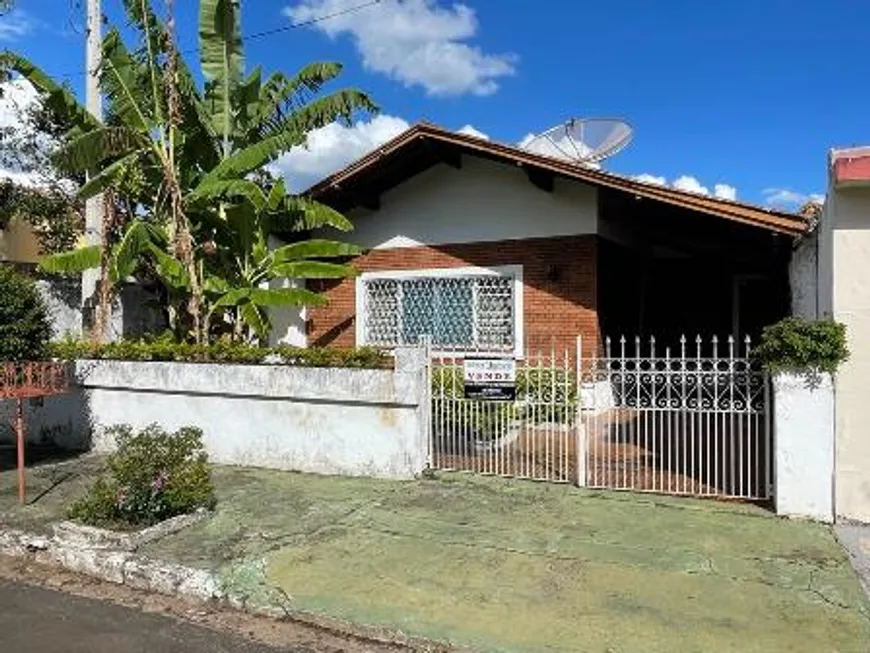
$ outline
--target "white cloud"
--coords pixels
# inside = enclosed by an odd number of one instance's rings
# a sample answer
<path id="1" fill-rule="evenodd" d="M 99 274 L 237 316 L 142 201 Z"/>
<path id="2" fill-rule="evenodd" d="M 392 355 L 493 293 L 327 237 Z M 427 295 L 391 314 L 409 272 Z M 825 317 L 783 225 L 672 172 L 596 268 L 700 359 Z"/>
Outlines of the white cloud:
<path id="1" fill-rule="evenodd" d="M 458 133 L 474 137 L 485 140 L 490 140 L 489 136 L 483 132 L 477 129 L 471 124 L 467 124 L 459 129 Z"/>
<path id="2" fill-rule="evenodd" d="M 721 199 L 731 200 L 732 201 L 736 200 L 737 194 L 737 189 L 734 187 L 727 184 L 718 183 L 714 185 L 714 196 Z"/>
<path id="3" fill-rule="evenodd" d="M 642 183 L 661 186 L 667 185 L 666 178 L 662 176 L 656 176 L 646 173 L 634 176 L 633 179 Z"/>
<path id="4" fill-rule="evenodd" d="M 420 86 L 432 96 L 489 95 L 498 90 L 500 78 L 514 74 L 516 57 L 510 54 L 490 54 L 467 42 L 477 33 L 478 23 L 475 11 L 462 3 L 442 8 L 437 0 L 384 0 L 379 4 L 333 17 L 315 23 L 310 26 L 333 38 L 346 34 L 352 37 L 366 69 L 387 75 L 409 87 Z M 283 10 L 286 16 L 298 23 L 338 13 L 359 5 L 358 0 L 304 0 Z"/>
<path id="5" fill-rule="evenodd" d="M 703 195 L 709 195 L 709 191 L 707 187 L 704 186 L 694 177 L 686 175 L 682 175 L 675 180 L 672 185 L 675 189 Z"/>
<path id="6" fill-rule="evenodd" d="M 297 191 L 302 190 L 326 176 L 339 170 L 351 162 L 363 156 L 407 129 L 410 125 L 404 120 L 395 116 L 379 115 L 367 122 L 359 121 L 348 127 L 337 123 L 333 123 L 310 133 L 308 137 L 307 148 L 300 147 L 294 148 L 279 158 L 273 165 L 274 169 L 285 176 L 291 190 Z"/>
<path id="7" fill-rule="evenodd" d="M 674 188 L 684 191 L 704 195 L 710 195 L 709 188 L 703 185 L 695 176 L 683 175 L 674 180 L 670 185 Z M 722 183 L 716 183 L 713 188 L 713 196 L 717 198 L 729 200 L 736 200 L 737 194 L 737 189 L 733 186 Z M 669 185 L 666 178 L 662 176 L 653 175 L 648 173 L 636 175 L 632 178 L 642 183 L 661 186 L 665 186 Z"/>
<path id="8" fill-rule="evenodd" d="M 790 209 L 796 209 L 808 202 L 813 201 L 819 203 L 824 203 L 825 197 L 823 194 L 815 193 L 803 193 L 784 188 L 767 188 L 762 191 L 766 205 Z"/>
<path id="9" fill-rule="evenodd" d="M 40 186 L 42 182 L 41 176 L 26 169 L 32 167 L 32 158 L 15 146 L 15 142 L 22 142 L 35 136 L 36 130 L 29 112 L 39 101 L 38 91 L 23 77 L 0 83 L 0 131 L 7 144 L 0 153 L 0 179 L 10 179 L 19 184 L 29 186 Z M 51 147 L 51 143 L 45 142 L 46 151 Z M 0 18 L 0 24 L 5 19 Z"/>
<path id="10" fill-rule="evenodd" d="M 27 13 L 19 9 L 15 9 L 4 16 L 0 17 L 0 41 L 9 42 L 15 41 L 31 33 L 35 29 L 36 24 Z"/>

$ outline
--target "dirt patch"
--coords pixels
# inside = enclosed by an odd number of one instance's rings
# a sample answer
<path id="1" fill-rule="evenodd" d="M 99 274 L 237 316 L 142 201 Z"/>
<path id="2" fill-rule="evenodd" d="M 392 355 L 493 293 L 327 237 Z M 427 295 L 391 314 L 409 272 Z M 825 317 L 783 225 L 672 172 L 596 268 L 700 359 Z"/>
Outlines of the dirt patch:
<path id="1" fill-rule="evenodd" d="M 193 602 L 173 597 L 147 593 L 81 576 L 52 566 L 43 565 L 29 560 L 0 556 L 0 579 L 54 589 L 78 596 L 101 600 L 151 613 L 158 613 L 219 631 L 235 634 L 266 645 L 293 648 L 307 647 L 319 653 L 379 653 L 413 651 L 448 651 L 442 647 L 423 648 L 388 644 L 331 632 L 315 626 L 286 620 L 277 620 L 254 616 L 219 606 Z"/>

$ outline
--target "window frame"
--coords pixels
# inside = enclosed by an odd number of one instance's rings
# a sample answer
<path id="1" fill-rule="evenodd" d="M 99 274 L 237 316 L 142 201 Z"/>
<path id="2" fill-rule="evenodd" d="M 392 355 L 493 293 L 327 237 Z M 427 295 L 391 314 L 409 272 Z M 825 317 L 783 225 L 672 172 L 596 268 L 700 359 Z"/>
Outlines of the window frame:
<path id="1" fill-rule="evenodd" d="M 450 354 L 457 359 L 484 354 L 494 357 L 503 357 L 522 358 L 524 337 L 523 321 L 523 265 L 503 265 L 488 267 L 469 266 L 463 267 L 374 271 L 364 272 L 356 278 L 355 293 L 355 334 L 357 346 L 367 346 L 365 330 L 367 305 L 365 283 L 372 280 L 395 280 L 399 281 L 426 278 L 482 277 L 486 276 L 513 278 L 513 331 L 514 341 L 512 350 L 493 351 L 483 350 L 463 350 L 457 351 L 447 348 L 433 348 L 433 351 Z M 471 307 L 473 311 L 477 311 L 476 300 Z"/>

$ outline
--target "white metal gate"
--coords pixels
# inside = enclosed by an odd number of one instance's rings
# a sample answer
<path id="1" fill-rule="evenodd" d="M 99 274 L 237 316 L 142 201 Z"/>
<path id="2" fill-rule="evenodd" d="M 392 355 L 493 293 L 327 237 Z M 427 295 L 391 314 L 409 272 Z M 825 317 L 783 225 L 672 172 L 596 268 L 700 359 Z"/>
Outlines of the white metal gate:
<path id="1" fill-rule="evenodd" d="M 517 362 L 517 397 L 513 402 L 464 398 L 462 358 L 437 354 L 431 361 L 432 397 L 430 439 L 430 465 L 437 469 L 467 471 L 558 482 L 570 482 L 589 487 L 761 500 L 771 498 L 771 443 L 769 421 L 769 385 L 765 373 L 751 360 L 749 339 L 739 343 L 730 338 L 724 342 L 681 339 L 674 347 L 657 347 L 656 340 L 623 339 L 584 351 L 579 340 L 571 349 L 526 350 L 524 358 Z"/>
<path id="2" fill-rule="evenodd" d="M 516 400 L 507 402 L 464 398 L 463 359 L 449 355 L 433 358 L 431 370 L 432 390 L 430 453 L 431 464 L 435 469 L 469 471 L 558 482 L 577 482 L 581 447 L 576 359 L 574 352 L 557 352 L 552 348 L 548 352 L 528 351 L 523 359 L 516 363 Z"/>

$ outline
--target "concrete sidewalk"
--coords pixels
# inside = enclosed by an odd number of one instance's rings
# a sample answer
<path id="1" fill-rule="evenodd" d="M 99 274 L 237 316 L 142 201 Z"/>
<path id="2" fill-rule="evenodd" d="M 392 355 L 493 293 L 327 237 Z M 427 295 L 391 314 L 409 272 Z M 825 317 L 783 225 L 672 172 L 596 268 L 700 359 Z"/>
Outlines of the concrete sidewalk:
<path id="1" fill-rule="evenodd" d="M 870 599 L 870 525 L 858 524 L 837 524 L 835 528 L 836 536 L 848 553 L 853 567 L 865 591 Z"/>
<path id="2" fill-rule="evenodd" d="M 584 491 L 572 487 L 462 475 L 442 475 L 438 479 L 403 482 L 218 467 L 213 472 L 219 500 L 215 514 L 187 529 L 142 546 L 136 555 L 206 571 L 235 603 L 276 613 L 302 614 L 489 651 L 654 653 L 715 652 L 768 653 L 772 651 L 866 653 L 870 639 L 870 606 L 830 526 L 780 519 L 755 506 L 646 495 Z M 0 498 L 0 522 L 44 524 L 81 491 L 83 475 L 68 464 L 63 471 L 33 470 L 34 482 L 45 486 L 41 500 L 22 508 Z"/>

